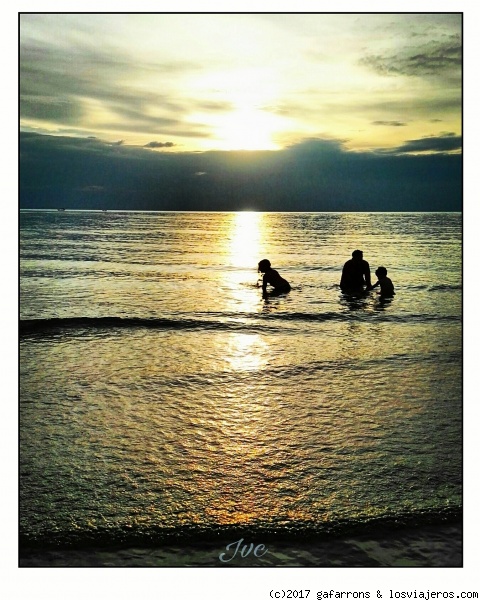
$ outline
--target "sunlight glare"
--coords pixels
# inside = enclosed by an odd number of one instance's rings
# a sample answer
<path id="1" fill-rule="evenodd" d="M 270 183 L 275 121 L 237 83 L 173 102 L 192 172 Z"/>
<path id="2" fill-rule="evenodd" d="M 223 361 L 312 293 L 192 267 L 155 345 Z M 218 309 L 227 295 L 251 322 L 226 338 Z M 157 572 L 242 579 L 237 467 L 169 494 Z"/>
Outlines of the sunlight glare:
<path id="1" fill-rule="evenodd" d="M 283 85 L 275 73 L 260 67 L 235 68 L 231 71 L 218 71 L 189 82 L 191 89 L 201 97 L 207 90 L 210 94 L 212 108 L 218 107 L 218 110 L 207 110 L 192 114 L 191 119 L 205 124 L 211 129 L 212 135 L 204 144 L 208 149 L 225 150 L 277 150 L 281 147 L 275 140 L 292 128 L 291 120 L 279 114 L 276 110 Z"/>
<path id="2" fill-rule="evenodd" d="M 275 135 L 280 129 L 279 119 L 274 115 L 255 108 L 244 108 L 236 110 L 225 117 L 224 122 L 217 127 L 216 134 L 219 149 L 228 150 L 275 150 L 279 149 L 279 145 L 275 143 L 273 139 Z"/>
<path id="3" fill-rule="evenodd" d="M 267 364 L 269 356 L 269 344 L 258 334 L 233 333 L 230 338 L 229 349 L 225 354 L 230 367 L 234 372 L 245 371 L 259 371 Z"/>
<path id="4" fill-rule="evenodd" d="M 230 241 L 230 252 L 231 264 L 236 267 L 251 268 L 253 269 L 258 262 L 261 251 L 261 230 L 262 214 L 252 211 L 243 211 L 236 213 L 235 212 Z"/>
<path id="5" fill-rule="evenodd" d="M 227 293 L 225 297 L 231 305 L 232 310 L 246 312 L 257 311 L 261 297 L 257 285 L 258 278 L 257 267 L 259 261 L 263 256 L 265 245 L 263 226 L 264 214 L 255 212 L 241 211 L 230 215 L 229 231 L 226 240 L 226 251 L 229 268 L 223 273 L 223 286 Z"/>

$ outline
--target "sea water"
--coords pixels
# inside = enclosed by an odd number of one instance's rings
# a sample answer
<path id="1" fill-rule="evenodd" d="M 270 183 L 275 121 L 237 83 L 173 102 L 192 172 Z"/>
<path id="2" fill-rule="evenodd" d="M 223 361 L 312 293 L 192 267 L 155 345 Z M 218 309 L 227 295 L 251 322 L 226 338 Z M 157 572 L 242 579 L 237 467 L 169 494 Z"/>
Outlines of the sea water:
<path id="1" fill-rule="evenodd" d="M 209 553 L 195 564 L 217 565 L 226 545 L 241 539 L 267 546 L 286 542 L 290 550 L 259 557 L 255 564 L 297 564 L 316 564 L 311 552 L 322 539 L 334 544 L 343 538 L 457 523 L 462 511 L 462 362 L 461 213 L 168 213 L 144 212 L 20 211 L 20 550 L 156 548 L 157 553 L 174 544 L 168 564 L 181 564 L 182 548 Z M 358 247 L 373 272 L 384 265 L 397 290 L 393 299 L 381 299 L 376 291 L 352 296 L 343 294 L 338 285 L 343 264 Z M 287 295 L 263 299 L 256 264 L 265 257 L 293 287 Z M 352 553 L 351 565 L 363 562 Z"/>

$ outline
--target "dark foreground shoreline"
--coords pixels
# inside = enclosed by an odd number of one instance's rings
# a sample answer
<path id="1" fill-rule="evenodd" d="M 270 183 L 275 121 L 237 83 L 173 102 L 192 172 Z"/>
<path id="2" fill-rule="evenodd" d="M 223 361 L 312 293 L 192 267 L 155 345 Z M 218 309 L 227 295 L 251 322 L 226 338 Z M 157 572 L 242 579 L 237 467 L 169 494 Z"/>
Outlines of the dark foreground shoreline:
<path id="1" fill-rule="evenodd" d="M 218 567 L 234 568 L 239 567 L 463 567 L 463 545 L 462 522 L 439 525 L 435 525 L 331 539 L 307 540 L 284 540 L 263 542 L 266 553 L 258 551 L 258 557 L 254 556 L 253 548 L 262 543 L 261 539 L 252 540 L 245 538 L 242 544 L 250 548 L 250 543 L 255 545 L 245 559 L 238 554 L 230 560 L 233 551 L 227 552 L 226 546 L 239 540 L 235 539 L 184 545 L 174 544 L 156 547 L 61 549 L 25 549 L 20 552 L 19 567 Z M 224 561 L 220 560 L 220 555 L 224 556 Z"/>

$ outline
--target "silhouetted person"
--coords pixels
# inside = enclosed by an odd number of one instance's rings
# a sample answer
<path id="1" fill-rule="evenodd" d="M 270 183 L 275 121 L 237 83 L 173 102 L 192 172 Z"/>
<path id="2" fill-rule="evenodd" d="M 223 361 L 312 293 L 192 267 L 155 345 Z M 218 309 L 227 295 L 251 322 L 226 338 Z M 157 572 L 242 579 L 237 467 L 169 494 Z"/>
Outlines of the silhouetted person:
<path id="1" fill-rule="evenodd" d="M 276 295 L 289 292 L 291 290 L 290 283 L 280 276 L 278 272 L 271 267 L 271 262 L 267 259 L 262 259 L 258 265 L 258 271 L 264 274 L 262 282 L 262 294 L 264 298 L 268 296 L 267 291 L 267 284 L 271 285 L 275 290 L 269 295 Z"/>
<path id="2" fill-rule="evenodd" d="M 363 259 L 363 252 L 360 250 L 355 250 L 352 254 L 352 259 L 348 260 L 343 266 L 340 284 L 341 291 L 363 291 L 364 286 L 366 285 L 368 290 L 372 289 L 370 270 L 368 262 Z"/>
<path id="3" fill-rule="evenodd" d="M 373 288 L 380 286 L 380 295 L 384 297 L 391 297 L 395 295 L 394 286 L 391 280 L 387 275 L 387 269 L 384 267 L 378 267 L 374 274 L 377 276 L 378 281 L 373 285 Z"/>

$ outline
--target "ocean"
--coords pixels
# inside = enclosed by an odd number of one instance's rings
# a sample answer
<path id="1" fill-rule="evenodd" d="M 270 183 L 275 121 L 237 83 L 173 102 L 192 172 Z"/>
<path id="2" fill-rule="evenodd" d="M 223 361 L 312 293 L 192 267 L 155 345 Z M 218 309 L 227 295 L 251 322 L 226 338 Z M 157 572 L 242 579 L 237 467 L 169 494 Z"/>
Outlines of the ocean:
<path id="1" fill-rule="evenodd" d="M 462 215 L 458 213 L 329 213 L 42 211 L 21 210 L 20 215 L 20 566 L 462 566 Z M 376 291 L 354 295 L 343 294 L 338 286 L 343 265 L 359 247 L 373 272 L 384 265 L 395 286 L 395 297 L 383 300 Z M 256 264 L 266 257 L 292 287 L 290 293 L 263 299 Z"/>

